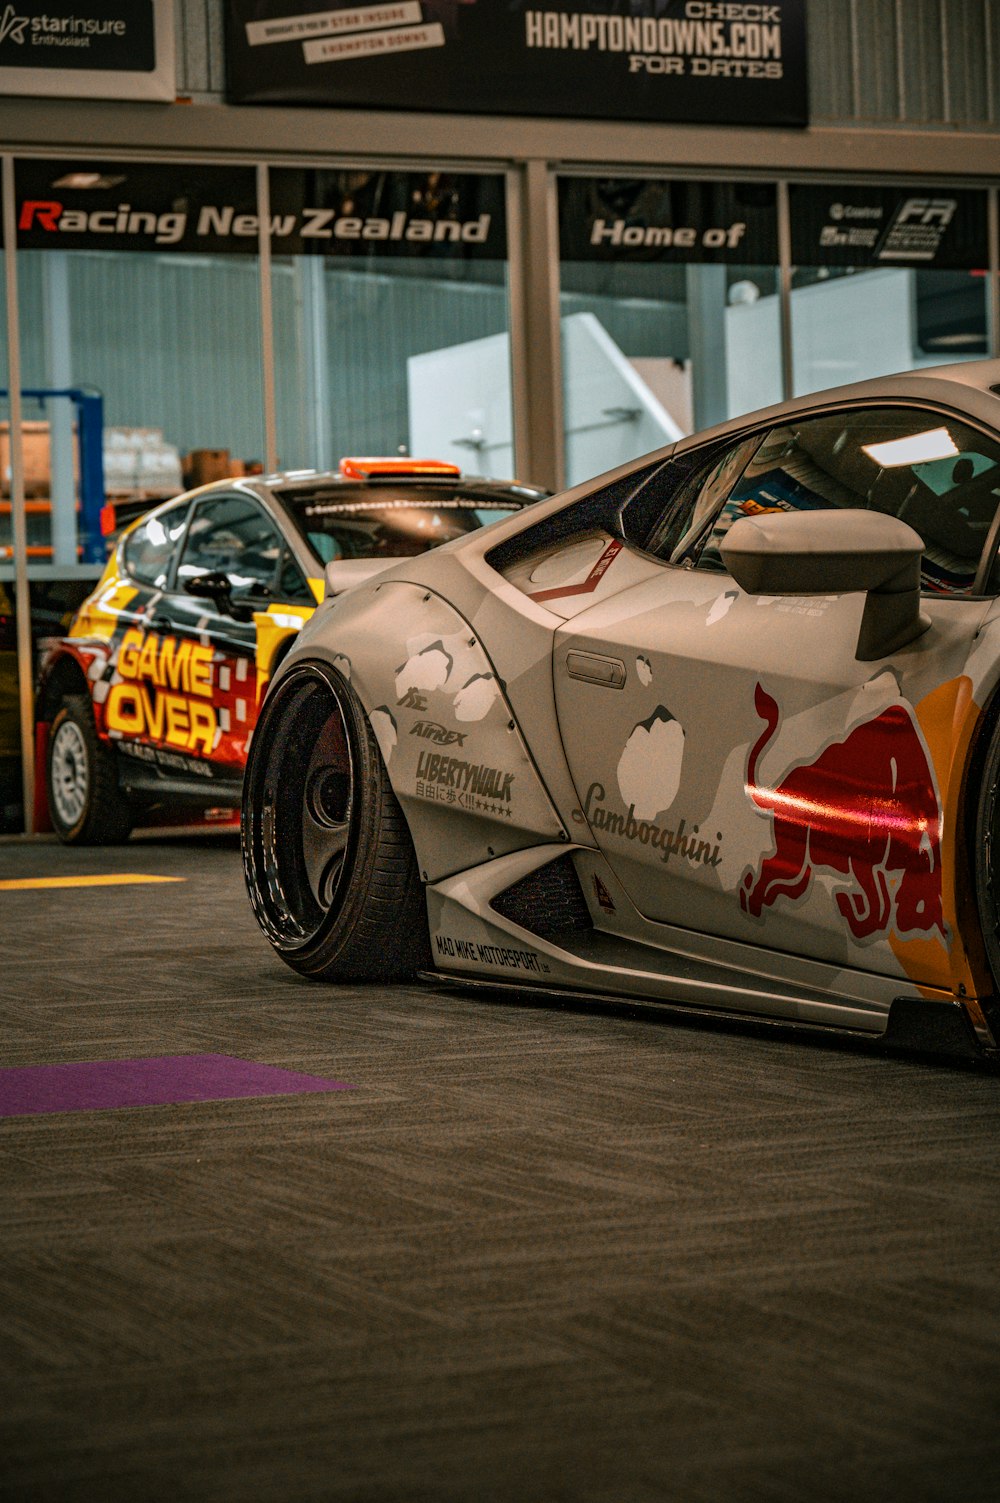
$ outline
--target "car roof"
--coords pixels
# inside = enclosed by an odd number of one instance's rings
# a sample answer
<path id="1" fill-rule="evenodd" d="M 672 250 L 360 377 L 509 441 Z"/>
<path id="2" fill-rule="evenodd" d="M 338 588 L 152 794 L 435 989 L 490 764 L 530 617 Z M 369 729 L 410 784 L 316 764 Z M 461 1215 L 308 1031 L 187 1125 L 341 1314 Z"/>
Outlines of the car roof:
<path id="1" fill-rule="evenodd" d="M 463 503 L 522 508 L 548 498 L 552 492 L 510 480 L 464 475 L 454 466 L 420 460 L 405 470 L 397 460 L 389 473 L 360 473 L 353 467 L 375 465 L 375 460 L 350 461 L 347 473 L 342 470 L 296 470 L 223 478 L 183 492 L 153 506 L 125 525 L 117 537 L 116 549 L 134 529 L 155 514 L 214 495 L 245 494 L 265 503 L 278 521 L 284 513 L 283 531 L 305 567 L 319 563 L 317 554 L 300 530 L 301 524 L 296 515 L 314 503 L 321 512 L 325 503 L 368 505 L 384 490 L 386 504 L 398 506 L 407 489 L 414 491 L 414 505 L 432 507 L 437 499 L 454 506 Z"/>
<path id="2" fill-rule="evenodd" d="M 842 386 L 817 390 L 746 413 L 686 436 L 661 451 L 664 457 L 672 451 L 682 452 L 695 445 L 762 424 L 783 421 L 813 410 L 860 402 L 901 401 L 932 402 L 946 406 L 954 404 L 990 426 L 1000 426 L 1000 358 L 924 367 L 886 375 Z"/>
<path id="3" fill-rule="evenodd" d="M 505 480 L 454 473 L 440 473 L 409 470 L 398 473 L 346 474 L 339 471 L 311 471 L 279 472 L 254 478 L 259 484 L 280 498 L 298 502 L 336 494 L 340 489 L 354 495 L 369 491 L 374 497 L 381 491 L 401 492 L 411 488 L 422 495 L 437 491 L 443 496 L 454 493 L 485 499 L 519 499 L 524 505 L 549 494 L 542 488 L 525 485 L 515 480 Z"/>
<path id="4" fill-rule="evenodd" d="M 191 489 L 151 506 L 126 527 L 126 532 L 147 517 L 177 504 L 221 493 L 243 492 L 254 495 L 280 508 L 287 503 L 306 505 L 311 501 L 335 500 L 341 491 L 345 500 L 368 493 L 375 498 L 380 490 L 393 493 L 397 500 L 400 492 L 411 488 L 418 493 L 417 503 L 429 504 L 432 493 L 439 492 L 442 498 L 458 493 L 463 500 L 502 503 L 526 506 L 550 496 L 551 491 L 517 481 L 451 473 L 412 471 L 395 474 L 378 474 L 361 477 L 332 470 L 291 470 L 222 478 Z"/>

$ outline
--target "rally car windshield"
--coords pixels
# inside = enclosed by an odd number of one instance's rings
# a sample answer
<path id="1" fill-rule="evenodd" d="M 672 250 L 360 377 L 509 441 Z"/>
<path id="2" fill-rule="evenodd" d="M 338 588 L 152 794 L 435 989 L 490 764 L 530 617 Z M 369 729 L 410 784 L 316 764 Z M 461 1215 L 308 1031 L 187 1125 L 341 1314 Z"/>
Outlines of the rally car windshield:
<path id="1" fill-rule="evenodd" d="M 322 494 L 312 492 L 305 496 L 285 493 L 280 498 L 323 565 L 335 560 L 413 556 L 467 534 L 488 523 L 510 515 L 520 507 L 518 497 L 463 494 L 431 487 L 387 488 L 376 491 L 344 487 Z"/>

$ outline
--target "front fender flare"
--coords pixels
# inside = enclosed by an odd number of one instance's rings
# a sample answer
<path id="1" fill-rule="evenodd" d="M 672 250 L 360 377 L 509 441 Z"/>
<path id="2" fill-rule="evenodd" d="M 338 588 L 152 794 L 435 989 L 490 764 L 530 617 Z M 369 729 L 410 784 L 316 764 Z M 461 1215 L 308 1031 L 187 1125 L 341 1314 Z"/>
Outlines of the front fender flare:
<path id="1" fill-rule="evenodd" d="M 348 679 L 361 699 L 380 746 L 392 788 L 406 815 L 423 877 L 431 882 L 489 859 L 538 844 L 568 840 L 567 833 L 539 777 L 489 655 L 468 622 L 442 597 L 420 585 L 395 580 L 362 587 L 323 603 L 280 666 L 276 681 L 294 664 L 319 657 Z"/>

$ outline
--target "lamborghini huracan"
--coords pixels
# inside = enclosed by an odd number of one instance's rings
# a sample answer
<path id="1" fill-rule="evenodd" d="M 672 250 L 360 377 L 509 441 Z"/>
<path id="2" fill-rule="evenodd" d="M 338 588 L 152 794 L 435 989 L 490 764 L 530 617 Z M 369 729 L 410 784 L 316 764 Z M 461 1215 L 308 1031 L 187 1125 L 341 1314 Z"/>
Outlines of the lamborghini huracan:
<path id="1" fill-rule="evenodd" d="M 275 951 L 298 972 L 328 982 L 425 977 L 548 995 L 610 996 L 856 1034 L 904 1047 L 989 1055 L 1000 1047 L 1000 549 L 1000 360 L 921 370 L 793 400 L 694 435 L 393 568 L 345 593 L 329 592 L 284 659 L 266 698 L 250 752 L 243 799 L 244 866 L 256 918 Z"/>

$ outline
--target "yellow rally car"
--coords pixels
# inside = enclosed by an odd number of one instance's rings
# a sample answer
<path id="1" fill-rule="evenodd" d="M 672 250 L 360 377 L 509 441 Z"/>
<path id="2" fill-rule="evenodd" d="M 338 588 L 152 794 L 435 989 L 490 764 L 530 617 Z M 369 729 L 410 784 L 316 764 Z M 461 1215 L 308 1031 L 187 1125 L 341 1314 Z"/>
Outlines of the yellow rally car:
<path id="1" fill-rule="evenodd" d="M 298 472 L 217 482 L 178 497 L 146 514 L 122 535 L 96 588 L 79 609 L 68 636 L 48 643 L 41 670 L 36 716 L 50 821 L 61 839 L 70 843 L 106 843 L 124 839 L 134 825 L 236 817 L 249 744 L 268 679 L 325 592 L 337 593 L 410 556 L 466 534 L 542 498 L 546 492 L 512 483 L 466 477 L 452 464 L 397 458 L 342 459 L 338 472 Z"/>

